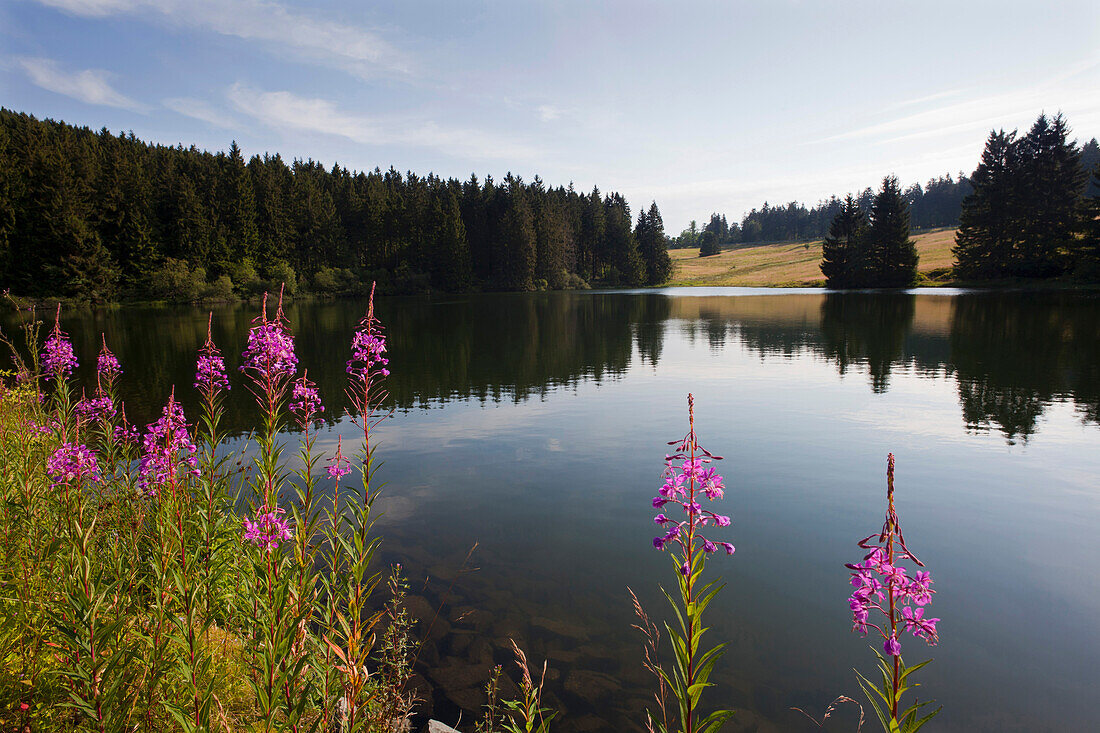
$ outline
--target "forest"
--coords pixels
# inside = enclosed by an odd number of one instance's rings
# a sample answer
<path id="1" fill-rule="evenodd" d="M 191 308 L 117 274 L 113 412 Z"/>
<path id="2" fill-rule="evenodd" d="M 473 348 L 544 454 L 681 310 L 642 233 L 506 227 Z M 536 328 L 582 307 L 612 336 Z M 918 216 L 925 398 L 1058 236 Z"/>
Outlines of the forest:
<path id="1" fill-rule="evenodd" d="M 510 174 L 500 181 L 473 175 L 466 181 L 387 170 L 351 171 L 335 163 L 330 170 L 313 160 L 284 161 L 277 153 L 245 158 L 235 141 L 225 153 L 147 143 L 130 134 L 116 135 L 0 108 L 0 285 L 15 294 L 32 297 L 60 296 L 96 302 L 141 299 L 182 301 L 224 300 L 253 295 L 285 282 L 288 292 L 361 293 L 376 280 L 383 292 L 562 289 L 604 285 L 656 285 L 668 280 L 672 272 L 661 215 L 655 203 L 634 218 L 623 195 L 548 186 L 537 176 L 530 183 Z"/>

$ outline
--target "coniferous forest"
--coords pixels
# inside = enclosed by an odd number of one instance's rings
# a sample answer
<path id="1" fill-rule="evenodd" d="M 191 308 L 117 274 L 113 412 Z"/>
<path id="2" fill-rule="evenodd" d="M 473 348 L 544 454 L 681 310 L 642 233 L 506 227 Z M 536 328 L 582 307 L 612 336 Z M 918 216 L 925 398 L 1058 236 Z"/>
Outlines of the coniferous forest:
<path id="1" fill-rule="evenodd" d="M 661 215 L 655 203 L 634 218 L 622 194 L 549 187 L 537 177 L 530 183 L 510 174 L 500 181 L 472 176 L 465 181 L 389 171 L 355 172 L 335 164 L 330 170 L 311 160 L 284 161 L 277 153 L 245 159 L 235 142 L 226 153 L 150 144 L 132 135 L 116 135 L 0 109 L 0 283 L 15 294 L 34 297 L 63 296 L 100 302 L 124 299 L 200 300 L 248 296 L 285 282 L 288 289 L 326 294 L 363 292 L 376 280 L 384 292 L 557 289 L 604 285 L 653 285 L 668 281 L 672 271 Z"/>

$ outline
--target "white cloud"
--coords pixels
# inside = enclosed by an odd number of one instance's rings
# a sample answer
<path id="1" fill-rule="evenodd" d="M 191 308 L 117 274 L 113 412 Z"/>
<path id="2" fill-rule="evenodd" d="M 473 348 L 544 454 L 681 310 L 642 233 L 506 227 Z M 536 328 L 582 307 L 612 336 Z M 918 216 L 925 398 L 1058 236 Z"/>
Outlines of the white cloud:
<path id="1" fill-rule="evenodd" d="M 288 91 L 259 91 L 238 83 L 228 90 L 229 100 L 237 110 L 277 129 L 312 132 L 340 136 L 365 145 L 401 145 L 436 149 L 447 154 L 477 160 L 494 159 L 529 160 L 535 157 L 536 151 L 523 143 L 500 136 L 476 130 L 444 127 L 434 122 L 413 122 L 361 116 L 342 111 L 328 100 L 300 96 Z"/>
<path id="2" fill-rule="evenodd" d="M 542 121 L 553 121 L 559 119 L 562 115 L 562 111 L 558 108 L 552 105 L 540 105 L 535 109 Z"/>
<path id="3" fill-rule="evenodd" d="M 401 74 L 409 72 L 409 63 L 405 56 L 375 33 L 363 28 L 313 17 L 292 11 L 278 3 L 261 0 L 37 0 L 42 4 L 76 15 L 97 17 L 123 13 L 150 15 L 176 26 L 201 29 L 228 36 L 269 43 L 280 53 L 293 52 L 311 60 L 336 66 L 362 77 L 369 77 L 381 70 Z"/>
<path id="4" fill-rule="evenodd" d="M 189 98 L 170 98 L 163 100 L 164 106 L 182 115 L 203 121 L 216 127 L 228 129 L 238 129 L 240 126 L 238 122 L 230 116 L 222 113 L 203 101 Z"/>
<path id="5" fill-rule="evenodd" d="M 147 111 L 147 107 L 115 90 L 108 81 L 110 74 L 105 70 L 91 69 L 75 72 L 67 72 L 61 69 L 54 60 L 42 58 L 23 58 L 18 61 L 34 84 L 40 87 L 90 104 L 116 107 L 139 112 Z"/>

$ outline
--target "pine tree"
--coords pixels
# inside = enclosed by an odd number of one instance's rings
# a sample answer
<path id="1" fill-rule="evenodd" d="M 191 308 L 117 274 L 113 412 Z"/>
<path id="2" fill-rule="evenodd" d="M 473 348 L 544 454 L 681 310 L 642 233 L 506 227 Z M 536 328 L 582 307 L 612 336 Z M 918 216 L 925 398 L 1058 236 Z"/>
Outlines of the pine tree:
<path id="1" fill-rule="evenodd" d="M 144 289 L 145 274 L 158 258 L 153 239 L 152 210 L 152 188 L 141 161 L 137 158 L 135 140 L 124 137 L 115 138 L 105 130 L 98 135 L 102 160 L 98 184 L 95 191 L 94 224 L 100 240 L 120 266 L 122 287 L 135 292 Z"/>
<path id="2" fill-rule="evenodd" d="M 1021 204 L 1018 200 L 1018 180 L 1020 173 L 1020 161 L 1014 133 L 1006 133 L 1000 129 L 989 134 L 979 165 L 970 179 L 973 191 L 963 199 L 959 220 L 959 227 L 954 248 L 956 277 L 966 280 L 975 280 L 1005 277 L 1013 267 L 1020 231 Z"/>
<path id="3" fill-rule="evenodd" d="M 253 184 L 239 147 L 233 140 L 228 155 L 222 157 L 222 187 L 219 210 L 219 219 L 227 246 L 230 262 L 256 261 L 258 249 L 258 234 L 256 222 L 256 208 Z"/>
<path id="4" fill-rule="evenodd" d="M 503 266 L 498 284 L 503 289 L 525 291 L 534 289 L 533 279 L 536 256 L 535 232 L 531 211 L 522 181 L 509 175 L 504 179 L 507 186 L 507 209 L 502 220 L 500 241 L 503 246 Z"/>
<path id="5" fill-rule="evenodd" d="M 709 230 L 703 232 L 700 238 L 700 245 L 699 256 L 703 257 L 720 254 L 720 248 L 717 236 L 714 232 Z"/>
<path id="6" fill-rule="evenodd" d="M 1017 275 L 1025 277 L 1048 277 L 1060 274 L 1068 268 L 1068 251 L 1073 245 L 1073 235 L 1078 228 L 1079 200 L 1086 179 L 1080 167 L 1080 153 L 1074 142 L 1068 140 L 1069 128 L 1060 112 L 1052 120 L 1041 114 L 1020 144 L 1021 167 L 1019 181 L 1021 187 L 1020 204 L 1024 216 L 1021 229 L 1021 255 Z"/>
<path id="7" fill-rule="evenodd" d="M 634 237 L 629 207 L 621 194 L 612 194 L 605 199 L 606 233 L 605 237 L 609 266 L 608 271 L 608 282 L 613 285 L 637 285 L 643 283 L 644 271 L 644 264 L 638 251 L 637 243 Z"/>
<path id="8" fill-rule="evenodd" d="M 536 278 L 545 281 L 548 287 L 555 289 L 563 288 L 566 283 L 566 267 L 565 256 L 568 245 L 567 225 L 560 203 L 556 197 L 544 196 L 536 217 Z"/>
<path id="9" fill-rule="evenodd" d="M 287 205 L 293 184 L 292 173 L 279 155 L 270 156 L 265 154 L 262 160 L 256 155 L 250 161 L 248 167 L 253 183 L 255 200 L 257 231 L 256 260 L 266 275 L 277 262 L 285 262 L 289 256 L 294 231 L 293 224 Z"/>
<path id="10" fill-rule="evenodd" d="M 660 285 L 671 279 L 673 268 L 671 258 L 668 252 L 662 217 L 654 201 L 648 212 L 640 212 L 635 232 L 638 248 L 645 267 L 645 285 Z"/>
<path id="11" fill-rule="evenodd" d="M 820 268 L 826 279 L 826 285 L 831 288 L 846 288 L 861 287 L 867 284 L 866 270 L 867 266 L 866 248 L 867 226 L 863 212 L 858 203 L 852 195 L 848 194 L 840 210 L 835 216 L 830 224 L 829 231 L 823 242 L 823 255 Z"/>
<path id="12" fill-rule="evenodd" d="M 870 216 L 870 224 L 867 234 L 872 282 L 875 287 L 910 287 L 917 282 L 917 266 L 919 258 L 914 241 L 910 239 L 909 208 L 901 193 L 897 178 L 888 175 L 883 181 L 882 189 L 875 197 Z"/>
<path id="13" fill-rule="evenodd" d="M 1086 198 L 1082 202 L 1082 218 L 1081 236 L 1076 252 L 1075 275 L 1082 279 L 1094 282 L 1100 281 L 1100 193 L 1098 195 Z M 1100 161 L 1091 173 L 1091 184 L 1100 192 Z"/>
<path id="14" fill-rule="evenodd" d="M 590 280 L 601 275 L 599 268 L 603 264 L 598 255 L 603 251 L 606 232 L 606 217 L 602 198 L 598 188 L 594 188 L 592 193 L 584 198 L 581 219 L 580 235 L 577 244 L 577 271 L 584 280 Z"/>
<path id="15" fill-rule="evenodd" d="M 453 191 L 443 190 L 436 195 L 433 205 L 436 231 L 433 239 L 435 250 L 431 265 L 431 274 L 433 285 L 446 291 L 461 291 L 468 288 L 472 278 L 469 251 L 466 239 L 466 230 L 462 220 L 457 196 Z"/>

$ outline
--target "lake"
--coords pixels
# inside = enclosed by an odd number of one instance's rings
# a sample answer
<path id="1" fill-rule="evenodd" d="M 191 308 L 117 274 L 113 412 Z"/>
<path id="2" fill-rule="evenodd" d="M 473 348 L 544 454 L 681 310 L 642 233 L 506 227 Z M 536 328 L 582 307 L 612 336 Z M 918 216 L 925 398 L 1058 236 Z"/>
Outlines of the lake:
<path id="1" fill-rule="evenodd" d="M 651 693 L 627 589 L 633 587 L 652 617 L 668 617 L 657 584 L 675 585 L 670 558 L 652 549 L 654 496 L 667 443 L 687 432 L 686 395 L 693 392 L 700 444 L 725 458 L 726 498 L 713 508 L 734 518 L 722 536 L 738 547 L 734 557 L 713 557 L 706 572 L 729 583 L 708 610 L 711 643 L 730 641 L 703 701 L 744 711 L 727 730 L 808 730 L 792 705 L 818 714 L 838 694 L 862 698 L 852 669 L 873 673 L 872 643 L 851 632 L 847 563 L 863 557 L 855 542 L 882 527 L 887 452 L 897 455 L 897 507 L 909 546 L 934 574 L 941 643 L 931 650 L 907 635 L 902 645 L 909 663 L 936 657 L 920 676 L 922 694 L 945 706 L 929 731 L 1064 731 L 1094 727 L 1093 698 L 1100 646 L 1100 597 L 1094 564 L 1100 555 L 1100 298 L 1094 293 L 976 293 L 942 289 L 891 294 L 697 288 L 650 291 L 513 294 L 381 299 L 377 309 L 389 337 L 391 418 L 378 429 L 385 561 L 402 563 L 411 581 L 411 612 L 429 619 L 443 605 L 417 663 L 431 714 L 453 725 L 461 707 L 476 708 L 491 663 L 514 671 L 506 639 L 515 637 L 538 665 L 548 658 L 547 700 L 566 712 L 555 731 L 634 730 Z M 205 309 L 130 307 L 67 314 L 62 325 L 72 334 L 85 381 L 102 331 L 124 366 L 122 392 L 132 421 L 150 422 L 174 384 L 193 419 L 197 412 L 191 383 L 195 352 L 206 334 Z M 364 301 L 291 303 L 287 309 L 301 359 L 329 407 L 319 443 L 331 449 L 357 434 L 342 414 L 344 364 Z M 234 375 L 256 305 L 216 306 L 213 333 Z M 228 425 L 243 434 L 258 417 L 238 377 L 226 409 Z M 840 712 L 834 730 L 855 730 L 855 711 Z"/>

